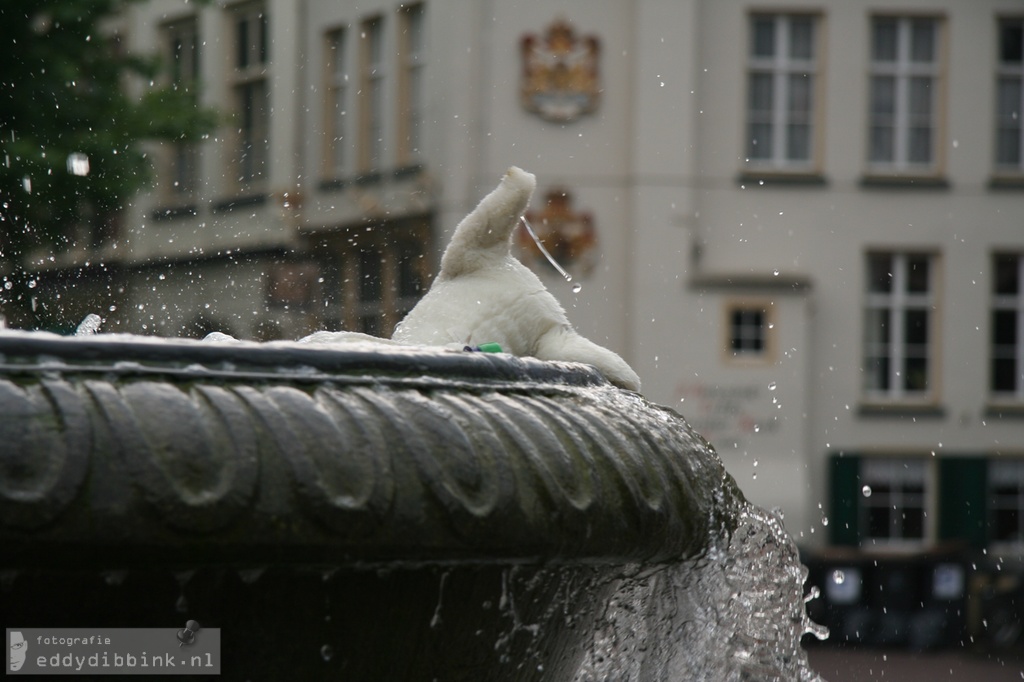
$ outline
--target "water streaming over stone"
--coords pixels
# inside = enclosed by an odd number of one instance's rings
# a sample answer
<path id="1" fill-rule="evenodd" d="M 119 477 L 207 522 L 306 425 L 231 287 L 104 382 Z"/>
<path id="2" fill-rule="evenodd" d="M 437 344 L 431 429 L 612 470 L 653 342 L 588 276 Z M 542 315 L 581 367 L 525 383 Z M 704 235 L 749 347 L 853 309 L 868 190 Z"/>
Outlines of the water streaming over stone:
<path id="1" fill-rule="evenodd" d="M 664 567 L 636 569 L 636 575 L 623 577 L 596 625 L 594 642 L 574 679 L 578 682 L 618 681 L 751 680 L 821 680 L 811 669 L 799 642 L 806 633 L 825 639 L 828 630 L 812 622 L 807 615 L 803 587 L 807 570 L 799 563 L 797 550 L 776 515 L 746 504 L 738 511 L 740 522 L 733 533 L 713 539 L 706 552 L 695 558 Z"/>

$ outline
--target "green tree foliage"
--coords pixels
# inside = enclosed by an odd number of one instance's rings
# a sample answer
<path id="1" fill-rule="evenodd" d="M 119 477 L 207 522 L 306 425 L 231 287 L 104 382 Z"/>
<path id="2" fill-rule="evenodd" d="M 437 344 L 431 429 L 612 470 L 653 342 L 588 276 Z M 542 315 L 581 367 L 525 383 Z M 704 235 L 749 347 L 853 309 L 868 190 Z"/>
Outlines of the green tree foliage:
<path id="1" fill-rule="evenodd" d="M 76 225 L 88 224 L 94 231 L 125 205 L 130 196 L 150 180 L 151 166 L 141 143 L 146 140 L 196 140 L 216 125 L 213 113 L 198 106 L 195 92 L 160 77 L 160 62 L 156 55 L 127 55 L 109 25 L 126 3 L 122 0 L 4 0 L 0 5 L 0 45 L 6 54 L 0 61 L 0 258 L 12 264 L 36 248 L 59 249 L 71 246 Z M 143 87 L 141 94 L 130 95 L 125 87 L 134 76 Z M 83 175 L 84 159 L 88 159 L 88 173 Z"/>

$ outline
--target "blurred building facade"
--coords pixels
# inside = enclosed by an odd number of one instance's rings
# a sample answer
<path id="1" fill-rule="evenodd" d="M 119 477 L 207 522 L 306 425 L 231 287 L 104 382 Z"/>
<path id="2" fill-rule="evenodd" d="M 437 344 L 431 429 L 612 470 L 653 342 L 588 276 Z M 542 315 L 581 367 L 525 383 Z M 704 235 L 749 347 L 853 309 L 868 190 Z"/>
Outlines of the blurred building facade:
<path id="1" fill-rule="evenodd" d="M 222 111 L 224 125 L 201 144 L 153 147 L 156 187 L 133 203 L 116 244 L 90 256 L 115 283 L 107 329 L 175 335 L 219 330 L 244 338 L 296 338 L 316 329 L 351 329 L 386 335 L 426 289 L 451 229 L 513 164 L 539 177 L 530 219 L 583 288 L 577 294 L 522 241 L 520 248 L 586 336 L 621 353 L 641 375 L 647 397 L 680 410 L 715 446 L 750 499 L 781 510 L 799 544 L 904 551 L 958 542 L 1015 552 L 1024 546 L 1024 140 L 1020 116 L 1024 102 L 1023 7 L 1018 0 L 909 0 L 884 7 L 866 0 L 768 1 L 632 0 L 352 2 L 271 0 L 239 3 L 156 0 L 128 6 L 119 29 L 131 50 L 161 50 L 184 88 L 197 83 L 204 101 Z"/>

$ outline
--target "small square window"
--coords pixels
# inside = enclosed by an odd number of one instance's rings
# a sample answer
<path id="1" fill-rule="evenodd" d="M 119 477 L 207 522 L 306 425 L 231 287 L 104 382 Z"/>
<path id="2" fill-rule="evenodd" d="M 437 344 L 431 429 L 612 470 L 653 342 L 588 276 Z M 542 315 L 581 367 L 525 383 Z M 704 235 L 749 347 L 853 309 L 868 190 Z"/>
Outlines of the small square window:
<path id="1" fill-rule="evenodd" d="M 769 349 L 769 331 L 773 326 L 769 321 L 769 315 L 768 306 L 761 304 L 734 303 L 727 306 L 726 311 L 727 334 L 726 345 L 728 356 L 735 359 L 744 358 L 760 359 L 764 357 Z"/>
<path id="2" fill-rule="evenodd" d="M 752 352 L 759 353 L 764 350 L 764 312 L 759 310 L 734 310 L 732 314 L 732 321 L 731 344 L 732 350 L 736 353 Z"/>

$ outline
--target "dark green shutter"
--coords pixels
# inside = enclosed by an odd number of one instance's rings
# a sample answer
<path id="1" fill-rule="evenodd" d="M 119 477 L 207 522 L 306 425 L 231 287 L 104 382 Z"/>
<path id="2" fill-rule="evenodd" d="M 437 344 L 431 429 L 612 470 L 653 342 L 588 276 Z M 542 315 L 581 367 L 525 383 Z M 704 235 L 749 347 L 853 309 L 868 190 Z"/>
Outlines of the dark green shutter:
<path id="1" fill-rule="evenodd" d="M 939 534 L 942 541 L 964 541 L 974 547 L 980 548 L 986 546 L 988 539 L 988 507 L 987 460 L 982 457 L 945 457 L 939 460 Z"/>
<path id="2" fill-rule="evenodd" d="M 832 455 L 830 461 L 830 490 L 831 496 L 830 527 L 830 542 L 834 545 L 858 546 L 860 541 L 858 523 L 859 517 L 858 498 L 860 483 L 860 456 L 843 453 Z"/>

